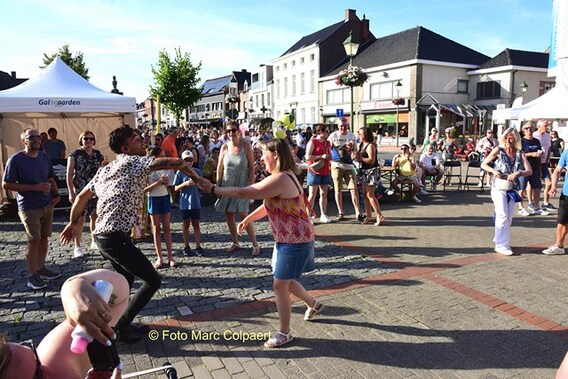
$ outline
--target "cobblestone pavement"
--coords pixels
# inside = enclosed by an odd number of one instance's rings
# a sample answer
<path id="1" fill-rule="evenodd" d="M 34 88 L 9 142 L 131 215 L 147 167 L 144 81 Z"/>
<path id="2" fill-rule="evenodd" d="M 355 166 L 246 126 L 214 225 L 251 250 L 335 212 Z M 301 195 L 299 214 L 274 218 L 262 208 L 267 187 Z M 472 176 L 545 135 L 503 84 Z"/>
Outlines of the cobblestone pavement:
<path id="1" fill-rule="evenodd" d="M 358 225 L 347 208 L 347 221 L 317 226 L 316 272 L 304 276 L 302 281 L 326 306 L 325 313 L 312 322 L 303 321 L 304 306 L 296 302 L 293 307 L 292 330 L 297 339 L 288 347 L 277 350 L 264 350 L 259 341 L 244 341 L 243 337 L 254 338 L 259 333 L 273 333 L 277 328 L 277 315 L 272 297 L 269 265 L 272 239 L 267 223 L 258 223 L 257 230 L 262 249 L 261 258 L 250 258 L 250 243 L 231 257 L 223 253 L 230 243 L 222 216 L 207 208 L 204 213 L 203 224 L 206 257 L 179 258 L 181 268 L 160 270 L 164 280 L 160 291 L 142 312 L 140 320 L 151 324 L 152 334 L 135 345 L 118 345 L 127 373 L 155 367 L 168 360 L 177 366 L 179 378 L 415 378 L 552 378 L 568 347 L 567 289 L 559 284 L 566 281 L 566 257 L 539 255 L 539 249 L 554 240 L 555 216 L 515 218 L 512 235 L 513 248 L 519 255 L 503 257 L 492 252 L 492 206 L 488 193 L 460 192 L 452 188 L 426 196 L 423 204 L 389 203 L 382 205 L 386 220 L 383 226 Z M 63 315 L 57 291 L 65 278 L 78 272 L 105 265 L 94 252 L 81 259 L 71 259 L 71 247 L 60 247 L 54 235 L 50 241 L 50 262 L 65 274 L 46 291 L 30 291 L 25 287 L 24 238 L 19 220 L 13 219 L 0 223 L 0 270 L 3 290 L 0 296 L 0 329 L 19 341 L 31 337 L 38 341 Z M 174 246 L 180 249 L 179 213 L 173 211 Z M 150 259 L 154 259 L 152 242 L 148 240 L 139 244 Z M 65 215 L 57 215 L 54 229 L 60 232 L 66 220 Z M 330 215 L 336 215 L 330 196 Z"/>

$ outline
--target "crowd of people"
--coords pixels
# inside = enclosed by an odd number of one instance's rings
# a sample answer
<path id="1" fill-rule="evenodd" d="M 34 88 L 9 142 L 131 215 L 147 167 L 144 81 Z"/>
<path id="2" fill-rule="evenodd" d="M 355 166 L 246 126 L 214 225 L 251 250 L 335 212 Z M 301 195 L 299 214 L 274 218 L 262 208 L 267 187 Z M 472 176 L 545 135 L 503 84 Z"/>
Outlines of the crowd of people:
<path id="1" fill-rule="evenodd" d="M 239 237 L 245 230 L 252 245 L 251 255 L 255 257 L 261 254 L 253 225 L 255 221 L 267 216 L 273 232 L 275 243 L 272 254 L 273 285 L 279 318 L 279 330 L 264 344 L 268 348 L 278 347 L 293 341 L 290 325 L 291 311 L 290 293 L 304 301 L 307 307 L 303 319 L 310 320 L 324 309 L 324 305 L 308 293 L 298 281 L 301 275 L 314 269 L 314 239 L 315 201 L 319 194 L 319 222 L 331 223 L 327 208 L 328 187 L 333 184 L 338 222 L 346 219 L 343 203 L 343 188 L 348 190 L 355 214 L 353 218 L 363 224 L 383 225 L 385 219 L 377 199 L 377 191 L 381 178 L 377 139 L 370 128 L 362 127 L 354 134 L 349 131 L 348 119 L 340 118 L 338 130 L 332 131 L 330 125 L 319 124 L 299 137 L 274 138 L 269 131 L 247 134 L 234 122 L 227 122 L 223 131 L 209 130 L 207 134 L 184 132 L 177 128 L 170 128 L 165 136 L 122 126 L 109 134 L 109 147 L 118 156 L 109 163 L 95 147 L 95 135 L 87 130 L 80 134 L 77 148 L 67 156 L 67 185 L 72 206 L 69 222 L 60 235 L 61 244 L 75 242 L 74 257 L 78 258 L 87 253 L 82 246 L 83 225 L 88 215 L 90 222 L 90 247 L 100 253 L 131 288 L 136 277 L 143 283 L 128 302 L 121 302 L 120 313 L 105 308 L 97 314 L 112 312 L 113 337 L 125 343 L 137 342 L 147 331 L 148 327 L 132 322 L 162 284 L 159 269 L 178 267 L 174 257 L 170 225 L 171 207 L 179 208 L 183 221 L 183 255 L 204 255 L 200 225 L 202 202 L 213 198 L 216 212 L 224 213 L 232 242 L 226 252 L 230 254 L 241 248 Z M 507 128 L 497 140 L 490 129 L 478 142 L 476 148 L 482 157 L 480 183 L 489 182 L 495 210 L 495 252 L 511 256 L 510 233 L 515 207 L 526 196 L 529 202 L 526 210 L 521 206 L 517 212 L 543 215 L 559 210 L 556 244 L 542 251 L 546 255 L 564 254 L 564 242 L 568 229 L 568 184 L 564 185 L 558 209 L 551 204 L 561 172 L 568 164 L 568 153 L 562 151 L 564 142 L 550 133 L 548 121 L 540 120 L 535 126 L 531 121 L 522 125 L 523 139 L 515 128 Z M 61 274 L 46 268 L 47 242 L 52 230 L 53 208 L 61 199 L 51 164 L 51 154 L 44 145 L 57 137 L 57 132 L 48 131 L 50 138 L 42 144 L 42 137 L 36 129 L 28 128 L 20 134 L 24 149 L 9 159 L 3 178 L 3 188 L 17 193 L 19 214 L 28 238 L 26 257 L 28 272 L 27 286 L 35 290 L 44 288 Z M 441 141 L 434 128 L 427 138 L 419 158 L 415 158 L 415 145 L 402 144 L 400 153 L 393 156 L 392 167 L 397 171 L 391 186 L 398 193 L 402 182 L 412 182 L 412 200 L 418 203 L 426 181 L 430 177 L 433 189 L 444 179 L 443 162 L 454 158 L 458 147 L 449 130 Z M 132 231 L 149 217 L 157 257 L 153 264 L 133 242 Z M 549 166 L 551 155 L 562 152 L 551 176 Z M 55 142 L 60 151 L 55 159 L 61 159 L 67 147 Z M 303 192 L 304 175 L 302 168 L 307 174 L 308 196 Z M 162 236 L 165 243 L 168 262 L 164 264 L 162 249 Z M 256 200 L 264 201 L 249 213 L 250 205 Z M 194 250 L 190 245 L 190 225 L 194 233 Z M 544 203 L 540 205 L 542 179 L 544 183 Z M 3 342 L 14 355 L 20 351 Z M 111 318 L 101 317 L 106 325 Z"/>

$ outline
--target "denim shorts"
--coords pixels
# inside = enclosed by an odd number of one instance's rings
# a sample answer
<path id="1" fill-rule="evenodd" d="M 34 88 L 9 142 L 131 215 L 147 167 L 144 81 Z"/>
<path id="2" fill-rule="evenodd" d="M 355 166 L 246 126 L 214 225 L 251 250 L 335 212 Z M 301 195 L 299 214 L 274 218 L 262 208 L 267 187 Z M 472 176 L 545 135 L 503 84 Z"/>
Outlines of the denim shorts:
<path id="1" fill-rule="evenodd" d="M 170 213 L 171 209 L 170 198 L 168 194 L 164 196 L 148 196 L 148 214 L 153 215 Z"/>
<path id="2" fill-rule="evenodd" d="M 308 186 L 313 185 L 331 185 L 332 181 L 330 175 L 323 175 L 315 174 L 311 172 L 308 171 L 307 180 L 307 184 Z"/>
<path id="3" fill-rule="evenodd" d="M 310 241 L 312 242 L 289 244 L 290 243 L 276 243 L 274 246 L 272 258 L 272 268 L 274 277 L 281 280 L 298 280 L 304 272 L 309 272 L 315 269 L 314 257 L 315 249 L 314 241 Z"/>
<path id="4" fill-rule="evenodd" d="M 542 183 L 541 181 L 539 172 L 534 172 L 534 170 L 532 175 L 528 177 L 519 177 L 520 189 L 524 191 L 527 187 L 528 183 L 530 183 L 532 189 L 541 189 L 542 187 Z"/>

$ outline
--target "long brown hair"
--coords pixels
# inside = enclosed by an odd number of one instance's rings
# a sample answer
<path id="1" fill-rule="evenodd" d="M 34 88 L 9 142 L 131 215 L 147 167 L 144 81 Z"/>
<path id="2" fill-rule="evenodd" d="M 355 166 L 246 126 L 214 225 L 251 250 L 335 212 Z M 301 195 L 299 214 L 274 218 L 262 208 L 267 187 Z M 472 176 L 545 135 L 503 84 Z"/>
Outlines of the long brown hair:
<path id="1" fill-rule="evenodd" d="M 301 171 L 297 168 L 296 163 L 289 145 L 284 139 L 274 138 L 270 140 L 265 142 L 261 142 L 260 145 L 261 149 L 264 150 L 277 153 L 278 159 L 276 163 L 276 171 L 275 173 L 287 171 L 291 171 L 298 175 Z"/>

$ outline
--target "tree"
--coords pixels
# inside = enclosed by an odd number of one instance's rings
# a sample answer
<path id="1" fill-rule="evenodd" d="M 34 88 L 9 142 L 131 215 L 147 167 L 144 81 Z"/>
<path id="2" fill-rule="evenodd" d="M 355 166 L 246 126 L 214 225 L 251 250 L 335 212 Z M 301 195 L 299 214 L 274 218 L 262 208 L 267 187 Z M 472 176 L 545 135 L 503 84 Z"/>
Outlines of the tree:
<path id="1" fill-rule="evenodd" d="M 156 69 L 152 64 L 152 72 L 154 75 L 155 86 L 150 86 L 150 94 L 155 97 L 159 96 L 160 102 L 166 106 L 175 116 L 178 126 L 183 112 L 185 109 L 196 104 L 202 97 L 201 89 L 197 87 L 200 80 L 198 75 L 201 68 L 201 61 L 196 67 L 192 64 L 189 53 L 182 54 L 180 48 L 175 49 L 175 59 L 172 61 L 168 53 L 164 50 L 159 53 L 159 59 Z"/>
<path id="2" fill-rule="evenodd" d="M 78 74 L 87 80 L 89 80 L 88 70 L 85 66 L 83 59 L 83 53 L 81 52 L 76 53 L 75 57 L 73 57 L 73 53 L 69 50 L 69 46 L 70 45 L 66 44 L 61 47 L 57 53 L 55 53 L 50 56 L 44 53 L 43 61 L 44 65 L 39 67 L 43 69 L 48 66 L 57 56 Z"/>

